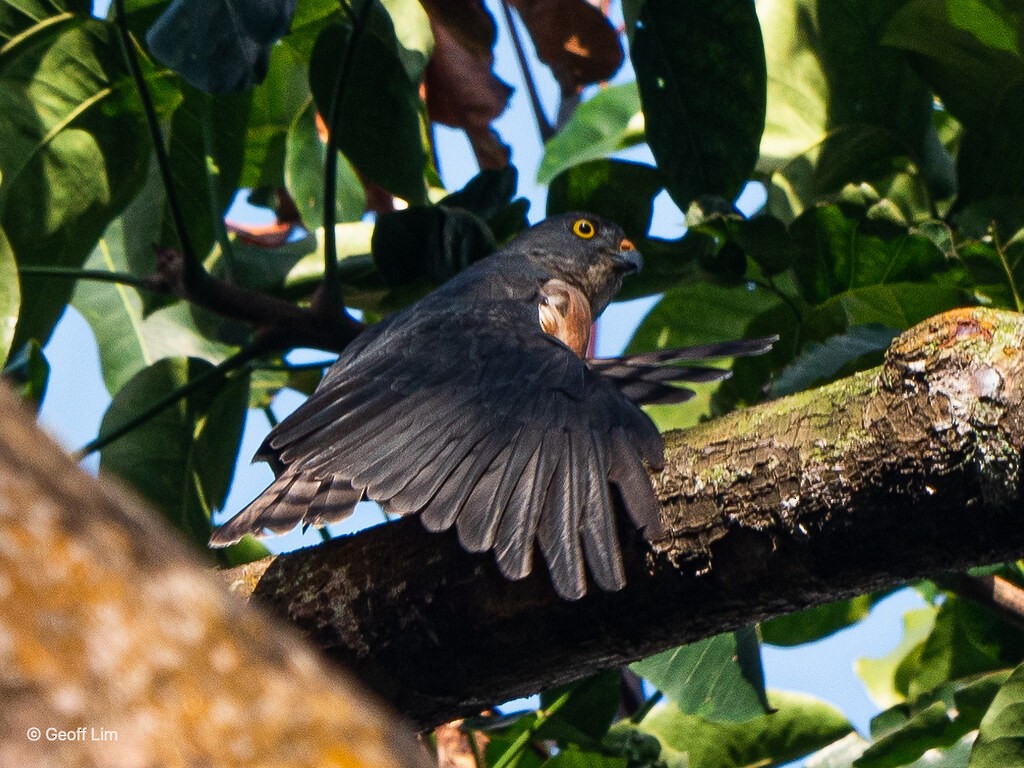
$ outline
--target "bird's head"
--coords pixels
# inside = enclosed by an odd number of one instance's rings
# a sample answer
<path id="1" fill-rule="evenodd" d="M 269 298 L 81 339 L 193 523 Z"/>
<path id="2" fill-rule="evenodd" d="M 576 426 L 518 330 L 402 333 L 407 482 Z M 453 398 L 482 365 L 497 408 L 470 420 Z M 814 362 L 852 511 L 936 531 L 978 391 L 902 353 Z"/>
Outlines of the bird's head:
<path id="1" fill-rule="evenodd" d="M 512 245 L 534 263 L 542 267 L 551 275 L 579 288 L 589 299 L 592 317 L 597 317 L 621 288 L 622 280 L 626 274 L 639 271 L 643 264 L 640 254 L 618 225 L 595 215 L 587 213 L 569 213 L 549 218 L 522 233 Z"/>

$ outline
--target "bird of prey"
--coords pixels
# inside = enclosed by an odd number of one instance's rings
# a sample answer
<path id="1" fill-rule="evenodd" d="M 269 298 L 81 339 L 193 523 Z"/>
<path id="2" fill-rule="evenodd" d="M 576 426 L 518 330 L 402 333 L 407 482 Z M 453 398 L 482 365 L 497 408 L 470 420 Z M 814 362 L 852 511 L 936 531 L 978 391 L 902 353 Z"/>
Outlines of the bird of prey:
<path id="1" fill-rule="evenodd" d="M 532 570 L 535 544 L 546 562 L 556 592 L 568 600 L 586 593 L 588 573 L 601 589 L 615 591 L 625 585 L 612 486 L 633 523 L 649 540 L 661 532 L 660 508 L 647 470 L 663 466 L 663 438 L 638 403 L 681 402 L 694 393 L 671 382 L 706 382 L 726 378 L 728 371 L 674 362 L 763 353 L 773 339 L 754 339 L 608 359 L 586 360 L 592 324 L 621 287 L 623 277 L 642 268 L 641 256 L 619 226 L 592 214 L 573 213 L 544 220 L 414 304 L 364 331 L 341 355 L 306 402 L 272 430 L 255 457 L 271 463 L 277 478 L 256 500 L 212 533 L 212 546 L 227 546 L 247 534 L 282 533 L 300 524 L 320 526 L 347 517 L 361 498 L 376 500 L 390 513 L 417 514 L 428 531 L 455 528 L 461 545 L 471 553 L 493 550 L 500 572 L 509 579 L 521 579 Z"/>

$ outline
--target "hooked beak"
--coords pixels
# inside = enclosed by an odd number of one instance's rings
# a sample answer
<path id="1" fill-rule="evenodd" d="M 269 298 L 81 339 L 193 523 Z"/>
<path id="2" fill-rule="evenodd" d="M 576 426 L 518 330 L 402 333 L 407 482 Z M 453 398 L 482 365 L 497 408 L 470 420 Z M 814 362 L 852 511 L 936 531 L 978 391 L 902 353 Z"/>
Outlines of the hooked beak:
<path id="1" fill-rule="evenodd" d="M 623 238 L 620 243 L 618 252 L 612 257 L 617 271 L 623 274 L 638 272 L 643 268 L 643 260 L 640 253 L 629 239 Z"/>

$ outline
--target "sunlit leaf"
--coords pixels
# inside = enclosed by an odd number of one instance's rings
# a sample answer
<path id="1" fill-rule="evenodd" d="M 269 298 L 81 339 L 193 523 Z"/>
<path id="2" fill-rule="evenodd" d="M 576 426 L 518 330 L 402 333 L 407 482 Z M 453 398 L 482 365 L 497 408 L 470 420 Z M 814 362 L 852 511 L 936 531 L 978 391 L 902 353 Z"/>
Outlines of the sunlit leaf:
<path id="1" fill-rule="evenodd" d="M 19 350 L 11 354 L 5 367 L 2 368 L 2 378 L 15 389 L 23 399 L 37 406 L 42 402 L 49 381 L 50 365 L 41 347 L 34 340 L 29 342 Z"/>
<path id="2" fill-rule="evenodd" d="M 90 325 L 98 343 L 104 381 L 110 394 L 116 394 L 126 382 L 142 370 L 166 357 L 196 357 L 215 363 L 220 362 L 235 350 L 232 346 L 211 341 L 197 327 L 195 317 L 186 303 L 180 301 L 144 316 L 142 300 L 136 288 L 123 285 L 82 280 L 74 291 L 73 303 Z M 125 272 L 129 270 L 127 254 L 128 238 L 120 218 L 112 222 L 86 263 L 86 268 L 112 272 Z"/>
<path id="3" fill-rule="evenodd" d="M 20 305 L 20 297 L 19 278 L 14 254 L 2 228 L 0 228 L 0 362 L 7 360 L 15 334 L 15 329 L 18 318 Z"/>
<path id="4" fill-rule="evenodd" d="M 317 130 L 315 107 L 310 99 L 298 113 L 287 132 L 285 152 L 285 184 L 307 227 L 312 228 L 323 222 L 323 200 L 326 147 Z M 337 187 L 335 205 L 337 222 L 358 221 L 366 209 L 366 198 L 362 184 L 351 165 L 343 156 L 339 156 L 337 166 Z"/>
<path id="5" fill-rule="evenodd" d="M 931 607 L 908 611 L 903 617 L 904 629 L 902 639 L 896 648 L 885 656 L 877 658 L 860 658 L 855 664 L 855 671 L 864 683 L 869 696 L 876 705 L 883 708 L 888 708 L 905 700 L 908 689 L 907 682 L 898 676 L 899 667 L 915 650 L 919 654 L 924 641 L 934 626 L 937 610 Z"/>
<path id="6" fill-rule="evenodd" d="M 545 144 L 544 153 L 537 174 L 538 183 L 547 184 L 564 170 L 589 160 L 599 159 L 644 140 L 644 123 L 639 94 L 635 82 L 604 88 L 576 109 L 571 119 Z"/>
<path id="7" fill-rule="evenodd" d="M 80 16 L 67 16 L 54 23 L 41 22 L 22 31 L 17 43 L 6 46 L 0 56 L 0 220 L 19 265 L 80 266 L 110 219 L 121 210 L 143 184 L 151 145 L 138 112 L 124 108 L 134 97 L 134 86 L 125 68 L 124 57 L 112 25 Z M 72 282 L 28 275 L 21 282 L 21 313 L 13 345 L 19 347 L 30 338 L 46 342 L 73 289 Z M 12 5 L 9 0 L 0 4 L 4 18 L 10 18 Z"/>

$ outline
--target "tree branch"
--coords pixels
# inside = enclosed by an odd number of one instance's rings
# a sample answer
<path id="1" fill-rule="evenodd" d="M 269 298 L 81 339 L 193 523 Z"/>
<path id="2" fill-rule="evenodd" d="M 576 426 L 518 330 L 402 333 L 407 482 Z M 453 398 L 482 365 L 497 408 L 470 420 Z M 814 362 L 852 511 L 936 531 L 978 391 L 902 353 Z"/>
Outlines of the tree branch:
<path id="1" fill-rule="evenodd" d="M 653 546 L 626 536 L 627 587 L 616 594 L 594 588 L 577 603 L 557 599 L 540 562 L 526 580 L 511 583 L 500 577 L 491 557 L 464 553 L 453 534 L 429 534 L 412 518 L 250 566 L 265 570 L 253 594 L 292 621 L 330 655 L 349 666 L 417 723 L 430 725 L 678 645 L 791 611 L 924 577 L 1015 558 L 1024 551 L 1024 529 L 1019 520 L 1024 411 L 1024 316 L 994 310 L 972 309 L 949 312 L 919 325 L 894 341 L 884 367 L 669 435 L 666 468 L 655 478 L 667 531 Z M 237 582 L 258 580 L 244 569 L 230 575 Z"/>

